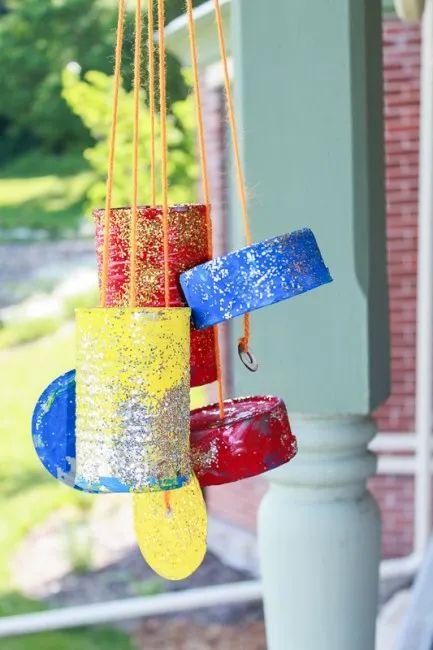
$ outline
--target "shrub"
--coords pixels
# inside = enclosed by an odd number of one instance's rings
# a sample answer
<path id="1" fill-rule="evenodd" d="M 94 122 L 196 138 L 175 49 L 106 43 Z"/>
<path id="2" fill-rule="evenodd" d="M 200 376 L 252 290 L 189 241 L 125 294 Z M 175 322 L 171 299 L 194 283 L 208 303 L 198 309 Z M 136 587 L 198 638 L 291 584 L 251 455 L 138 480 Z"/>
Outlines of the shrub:
<path id="1" fill-rule="evenodd" d="M 85 74 L 83 79 L 69 70 L 65 70 L 63 77 L 63 96 L 75 114 L 79 116 L 97 142 L 84 151 L 84 156 L 96 174 L 97 179 L 88 192 L 89 207 L 103 207 L 105 198 L 105 185 L 111 121 L 113 78 L 97 71 L 91 71 Z M 188 96 L 185 100 L 178 101 L 171 105 L 171 109 L 168 119 L 168 136 L 169 156 L 168 171 L 171 203 L 189 202 L 195 200 L 196 192 L 197 169 L 195 157 L 194 126 L 194 109 L 192 97 Z M 133 93 L 122 88 L 120 93 L 113 195 L 113 206 L 130 205 L 131 200 L 133 117 Z M 140 173 L 139 178 L 139 203 L 148 203 L 150 199 L 150 116 L 143 92 L 139 134 Z M 158 189 L 161 184 L 158 172 Z"/>

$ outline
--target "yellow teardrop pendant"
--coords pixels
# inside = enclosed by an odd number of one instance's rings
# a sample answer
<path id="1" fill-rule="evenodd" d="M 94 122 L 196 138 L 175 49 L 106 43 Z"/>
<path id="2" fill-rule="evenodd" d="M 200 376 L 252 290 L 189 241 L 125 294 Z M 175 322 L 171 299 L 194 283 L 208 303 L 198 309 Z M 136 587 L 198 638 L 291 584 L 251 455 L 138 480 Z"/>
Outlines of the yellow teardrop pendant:
<path id="1" fill-rule="evenodd" d="M 134 513 L 134 523 L 138 545 L 144 558 L 154 571 L 168 580 L 181 580 L 190 576 L 201 565 L 206 552 L 207 524 L 207 514 L 204 499 L 197 478 L 193 475 L 188 485 L 170 492 L 138 493 L 133 495 Z"/>

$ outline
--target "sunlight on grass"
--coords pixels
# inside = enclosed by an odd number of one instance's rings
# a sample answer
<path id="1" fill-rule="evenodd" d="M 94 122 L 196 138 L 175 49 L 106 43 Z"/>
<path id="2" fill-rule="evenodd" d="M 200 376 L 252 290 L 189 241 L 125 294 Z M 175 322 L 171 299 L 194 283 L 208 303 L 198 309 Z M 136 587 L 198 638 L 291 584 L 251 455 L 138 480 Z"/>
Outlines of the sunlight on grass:
<path id="1" fill-rule="evenodd" d="M 47 230 L 51 236 L 59 236 L 64 229 L 76 230 L 84 213 L 84 199 L 86 192 L 92 181 L 94 175 L 88 169 L 82 157 L 76 155 L 59 158 L 38 153 L 38 159 L 32 154 L 15 161 L 9 166 L 0 170 L 0 228 L 6 230 L 17 228 L 25 228 Z"/>

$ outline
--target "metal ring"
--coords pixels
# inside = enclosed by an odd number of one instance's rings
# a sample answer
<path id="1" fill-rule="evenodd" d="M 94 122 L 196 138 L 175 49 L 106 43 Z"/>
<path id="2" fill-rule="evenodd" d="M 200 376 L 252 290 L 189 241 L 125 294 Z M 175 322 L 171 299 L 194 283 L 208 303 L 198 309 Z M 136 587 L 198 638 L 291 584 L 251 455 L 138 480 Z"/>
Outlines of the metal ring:
<path id="1" fill-rule="evenodd" d="M 238 346 L 238 351 L 239 357 L 242 362 L 247 369 L 251 372 L 257 372 L 259 365 L 256 359 L 250 350 L 245 350 L 241 342 Z"/>

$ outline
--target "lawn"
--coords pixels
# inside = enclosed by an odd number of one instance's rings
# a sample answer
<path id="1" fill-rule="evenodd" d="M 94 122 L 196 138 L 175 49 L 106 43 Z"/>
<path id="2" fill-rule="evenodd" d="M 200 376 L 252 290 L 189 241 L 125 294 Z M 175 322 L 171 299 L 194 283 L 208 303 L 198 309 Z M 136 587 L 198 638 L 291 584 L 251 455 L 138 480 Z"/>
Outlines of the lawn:
<path id="1" fill-rule="evenodd" d="M 85 211 L 85 194 L 92 181 L 93 175 L 80 153 L 57 156 L 35 151 L 14 160 L 0 168 L 0 232 L 3 239 L 8 238 L 8 232 L 18 229 L 44 230 L 52 237 L 58 237 L 66 231 L 75 232 Z"/>
<path id="2" fill-rule="evenodd" d="M 40 393 L 49 382 L 64 371 L 73 367 L 74 349 L 72 329 L 68 326 L 57 333 L 34 343 L 0 352 L 0 486 L 0 614 L 5 615 L 40 609 L 40 605 L 14 592 L 8 567 L 10 559 L 22 539 L 33 526 L 42 521 L 53 511 L 67 504 L 73 504 L 85 508 L 92 498 L 60 485 L 45 472 L 37 459 L 33 450 L 30 431 L 30 423 L 33 406 Z M 131 644 L 123 633 L 110 628 L 94 628 L 81 630 L 47 633 L 18 638 L 2 639 L 0 645 L 2 650 L 94 650 L 131 650 Z"/>

